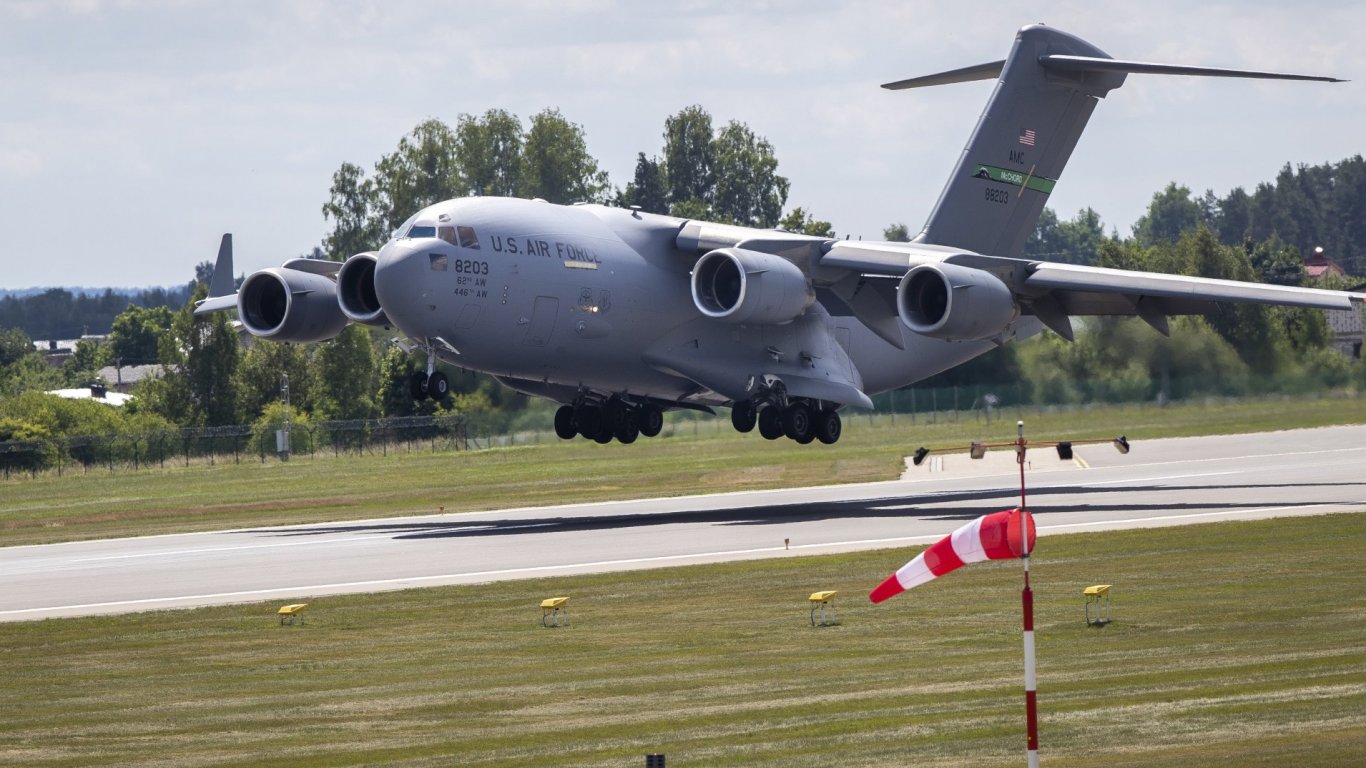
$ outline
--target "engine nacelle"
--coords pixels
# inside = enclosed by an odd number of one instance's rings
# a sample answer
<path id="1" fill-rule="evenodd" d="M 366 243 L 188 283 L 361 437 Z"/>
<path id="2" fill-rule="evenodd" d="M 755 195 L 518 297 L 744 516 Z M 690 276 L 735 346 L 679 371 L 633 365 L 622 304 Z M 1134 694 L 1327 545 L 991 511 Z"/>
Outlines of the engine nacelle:
<path id="1" fill-rule="evenodd" d="M 390 324 L 384 312 L 375 290 L 375 271 L 378 261 L 376 252 L 366 252 L 352 256 L 342 265 L 337 275 L 337 299 L 342 312 L 352 321 L 364 324 L 378 326 L 386 326 Z"/>
<path id="2" fill-rule="evenodd" d="M 348 321 L 338 304 L 336 286 L 329 277 L 281 267 L 272 267 L 255 272 L 246 278 L 238 292 L 239 317 L 247 330 L 255 336 L 289 342 L 313 342 L 331 339 L 341 332 Z"/>
<path id="3" fill-rule="evenodd" d="M 710 317 L 732 323 L 777 324 L 787 323 L 802 315 L 815 299 L 814 291 L 800 268 L 783 258 L 770 254 L 731 247 L 710 251 L 699 259 L 693 271 L 691 283 L 693 300 L 699 311 Z"/>
<path id="4" fill-rule="evenodd" d="M 996 276 L 983 270 L 945 263 L 919 264 L 904 275 L 897 288 L 897 308 L 900 319 L 910 329 L 921 335 L 948 340 L 983 340 L 998 336 L 1019 317 L 1019 307 L 1010 289 Z"/>

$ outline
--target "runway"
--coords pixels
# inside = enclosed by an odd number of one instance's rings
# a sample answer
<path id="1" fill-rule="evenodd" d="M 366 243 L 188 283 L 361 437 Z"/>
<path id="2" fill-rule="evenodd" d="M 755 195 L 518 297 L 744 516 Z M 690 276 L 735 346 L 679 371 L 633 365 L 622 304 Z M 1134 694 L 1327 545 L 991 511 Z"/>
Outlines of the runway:
<path id="1" fill-rule="evenodd" d="M 0 622 L 269 600 L 304 600 L 326 595 L 700 563 L 917 545 L 934 541 L 971 518 L 1019 504 L 1018 470 L 1012 452 L 1002 451 L 977 462 L 956 453 L 914 469 L 899 481 L 505 510 L 489 512 L 0 548 Z M 1137 441 L 1126 457 L 1107 445 L 1079 447 L 1074 461 L 1062 462 L 1051 449 L 1031 450 L 1027 467 L 1028 507 L 1035 513 L 1040 535 L 1335 512 L 1366 509 L 1366 425 L 1246 435 Z"/>

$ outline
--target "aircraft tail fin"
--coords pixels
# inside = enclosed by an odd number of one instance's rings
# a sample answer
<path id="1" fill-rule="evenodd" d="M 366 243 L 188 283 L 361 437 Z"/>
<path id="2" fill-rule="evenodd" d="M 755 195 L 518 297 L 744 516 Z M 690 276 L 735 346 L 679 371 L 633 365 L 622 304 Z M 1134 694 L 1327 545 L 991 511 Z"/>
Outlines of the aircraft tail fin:
<path id="1" fill-rule="evenodd" d="M 1018 32 L 1011 53 L 1005 60 L 886 84 L 882 87 L 895 90 L 997 78 L 997 85 L 949 180 L 916 242 L 949 246 L 1000 256 L 1018 256 L 1100 98 L 1122 85 L 1128 73 L 1160 74 L 1342 82 L 1336 78 L 1117 60 L 1084 40 L 1044 25 L 1028 25 Z"/>
<path id="2" fill-rule="evenodd" d="M 213 273 L 210 278 L 208 297 L 197 304 L 194 314 L 201 315 L 236 308 L 237 304 L 232 253 L 232 235 L 226 232 L 222 237 Z"/>
<path id="3" fill-rule="evenodd" d="M 208 296 L 212 298 L 231 295 L 235 293 L 235 284 L 233 272 L 233 258 L 232 237 L 231 233 L 225 233 L 222 237 L 213 273 L 211 277 Z"/>

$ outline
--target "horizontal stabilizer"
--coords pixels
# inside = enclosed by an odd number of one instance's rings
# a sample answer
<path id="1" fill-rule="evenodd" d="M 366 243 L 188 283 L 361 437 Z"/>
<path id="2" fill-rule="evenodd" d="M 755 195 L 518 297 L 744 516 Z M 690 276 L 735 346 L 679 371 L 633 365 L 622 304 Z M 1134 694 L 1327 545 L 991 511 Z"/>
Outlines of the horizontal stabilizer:
<path id="1" fill-rule="evenodd" d="M 1322 76 L 1268 72 L 1120 60 L 1099 57 L 1055 54 L 1041 56 L 1038 60 L 1042 67 L 1049 70 L 1068 72 L 1107 72 L 1199 76 L 1332 82 L 1346 82 L 1337 78 Z"/>
<path id="2" fill-rule="evenodd" d="M 198 303 L 194 312 L 195 315 L 200 315 L 237 308 L 237 295 L 235 293 L 228 295 L 208 298 Z"/>
<path id="3" fill-rule="evenodd" d="M 891 90 L 899 90 L 974 81 L 996 79 L 1001 75 L 1006 60 L 999 60 L 991 62 L 884 84 L 880 87 Z"/>

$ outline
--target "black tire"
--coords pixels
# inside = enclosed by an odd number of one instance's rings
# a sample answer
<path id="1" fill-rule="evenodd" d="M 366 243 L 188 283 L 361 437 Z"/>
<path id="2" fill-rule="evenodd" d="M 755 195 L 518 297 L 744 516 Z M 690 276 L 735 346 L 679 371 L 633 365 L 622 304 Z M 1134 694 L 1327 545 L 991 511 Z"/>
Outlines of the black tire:
<path id="1" fill-rule="evenodd" d="M 838 412 L 832 409 L 820 411 L 816 418 L 816 426 L 815 433 L 817 438 L 824 444 L 833 444 L 838 441 L 842 433 L 842 420 Z"/>
<path id="2" fill-rule="evenodd" d="M 567 440 L 573 439 L 578 433 L 577 426 L 574 416 L 574 409 L 568 405 L 563 405 L 555 412 L 554 425 L 555 432 L 559 438 Z"/>
<path id="3" fill-rule="evenodd" d="M 784 435 L 783 419 L 779 410 L 774 407 L 767 407 L 760 410 L 757 418 L 759 431 L 764 438 L 770 440 L 776 440 Z"/>
<path id="4" fill-rule="evenodd" d="M 634 419 L 628 418 L 624 423 L 618 426 L 615 432 L 615 436 L 620 443 L 624 444 L 630 444 L 636 441 L 640 433 L 639 427 Z"/>
<path id="5" fill-rule="evenodd" d="M 811 409 L 806 404 L 798 402 L 791 405 L 783 412 L 783 426 L 786 436 L 800 443 L 809 443 L 814 436 Z"/>
<path id="6" fill-rule="evenodd" d="M 596 439 L 604 430 L 610 435 L 610 430 L 603 429 L 604 425 L 604 416 L 601 408 L 595 405 L 585 405 L 575 409 L 574 415 L 579 434 L 588 439 Z"/>
<path id="7" fill-rule="evenodd" d="M 756 427 L 758 415 L 752 401 L 736 402 L 732 408 L 731 415 L 732 425 L 737 432 L 744 433 L 749 433 Z"/>
<path id="8" fill-rule="evenodd" d="M 429 377 L 423 372 L 416 372 L 410 378 L 410 394 L 414 400 L 419 401 L 426 399 L 428 395 L 428 391 Z"/>
<path id="9" fill-rule="evenodd" d="M 656 437 L 662 430 L 664 417 L 663 412 L 659 407 L 652 405 L 646 405 L 641 410 L 638 418 L 639 432 L 646 437 Z"/>
<path id="10" fill-rule="evenodd" d="M 601 430 L 593 439 L 600 444 L 607 444 L 611 442 L 614 436 L 613 431 L 605 425 L 601 429 Z"/>
<path id="11" fill-rule="evenodd" d="M 603 411 L 605 420 L 604 423 L 606 427 L 610 432 L 615 433 L 624 427 L 631 419 L 631 415 L 627 407 L 618 401 L 613 400 L 608 402 Z"/>
<path id="12" fill-rule="evenodd" d="M 442 400 L 447 396 L 450 390 L 449 380 L 445 374 L 439 371 L 432 373 L 428 380 L 427 388 L 428 396 L 434 400 Z"/>

